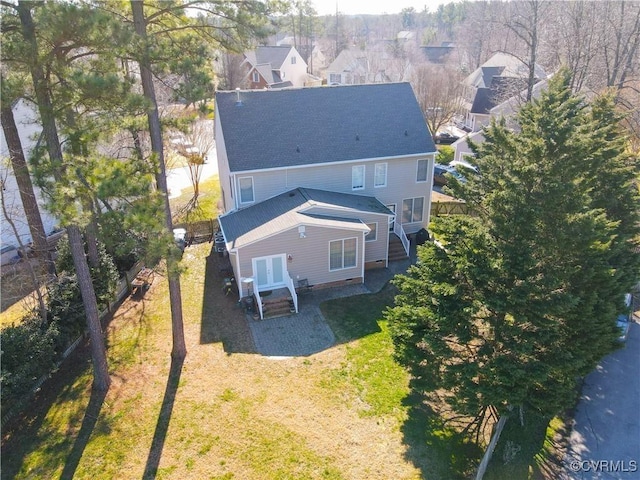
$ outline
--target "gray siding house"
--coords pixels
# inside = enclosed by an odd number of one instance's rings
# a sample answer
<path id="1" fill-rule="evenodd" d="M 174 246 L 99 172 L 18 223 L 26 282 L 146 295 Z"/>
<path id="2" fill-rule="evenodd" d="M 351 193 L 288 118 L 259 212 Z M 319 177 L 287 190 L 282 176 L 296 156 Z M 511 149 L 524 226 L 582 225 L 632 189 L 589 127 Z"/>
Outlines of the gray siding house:
<path id="1" fill-rule="evenodd" d="M 259 302 L 261 290 L 289 289 L 297 310 L 296 287 L 301 284 L 317 287 L 364 282 L 365 269 L 388 266 L 390 245 L 396 242 L 408 254 L 408 236 L 428 225 L 434 160 L 436 149 L 420 108 L 408 82 L 387 84 L 322 87 L 277 90 L 220 92 L 216 94 L 216 136 L 220 182 L 225 213 L 218 218 L 241 297 L 254 294 Z"/>

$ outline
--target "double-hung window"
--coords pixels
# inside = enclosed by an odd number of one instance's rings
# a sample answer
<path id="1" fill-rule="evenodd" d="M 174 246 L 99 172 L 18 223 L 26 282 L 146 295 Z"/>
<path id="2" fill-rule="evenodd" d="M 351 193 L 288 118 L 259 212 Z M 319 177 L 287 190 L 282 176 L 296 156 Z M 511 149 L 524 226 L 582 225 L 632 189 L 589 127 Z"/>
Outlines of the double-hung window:
<path id="1" fill-rule="evenodd" d="M 416 197 L 416 198 L 403 199 L 402 220 L 403 224 L 409 223 L 413 223 L 422 222 L 423 218 L 424 197 Z"/>
<path id="2" fill-rule="evenodd" d="M 365 165 L 352 166 L 352 190 L 361 190 L 365 188 Z"/>
<path id="3" fill-rule="evenodd" d="M 254 83 L 258 83 L 260 79 L 259 74 L 257 71 L 253 71 L 252 78 L 253 76 L 253 81 Z"/>
<path id="4" fill-rule="evenodd" d="M 240 194 L 240 203 L 243 204 L 250 203 L 254 202 L 254 196 L 253 177 L 240 177 L 238 180 L 239 184 Z"/>
<path id="5" fill-rule="evenodd" d="M 332 271 L 355 267 L 357 263 L 357 238 L 349 238 L 329 242 L 329 270 Z"/>
<path id="6" fill-rule="evenodd" d="M 420 159 L 418 160 L 417 161 L 417 171 L 416 182 L 425 182 L 427 181 L 428 171 L 428 160 L 426 159 Z"/>
<path id="7" fill-rule="evenodd" d="M 387 183 L 387 163 L 379 163 L 375 165 L 374 176 L 374 187 L 378 188 L 381 187 L 386 187 Z"/>

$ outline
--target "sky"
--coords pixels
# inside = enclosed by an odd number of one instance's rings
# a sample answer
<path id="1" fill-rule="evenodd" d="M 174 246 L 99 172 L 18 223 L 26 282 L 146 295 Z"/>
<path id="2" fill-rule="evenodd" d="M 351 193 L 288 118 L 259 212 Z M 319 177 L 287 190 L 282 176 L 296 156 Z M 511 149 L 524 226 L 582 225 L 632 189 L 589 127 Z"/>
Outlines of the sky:
<path id="1" fill-rule="evenodd" d="M 430 12 L 435 12 L 438 6 L 442 4 L 450 3 L 451 0 L 311 0 L 315 8 L 319 15 L 328 15 L 335 14 L 336 10 L 336 3 L 339 12 L 347 15 L 362 14 L 380 14 L 385 13 L 394 14 L 399 13 L 404 8 L 413 7 L 418 11 L 422 11 L 426 5 Z"/>

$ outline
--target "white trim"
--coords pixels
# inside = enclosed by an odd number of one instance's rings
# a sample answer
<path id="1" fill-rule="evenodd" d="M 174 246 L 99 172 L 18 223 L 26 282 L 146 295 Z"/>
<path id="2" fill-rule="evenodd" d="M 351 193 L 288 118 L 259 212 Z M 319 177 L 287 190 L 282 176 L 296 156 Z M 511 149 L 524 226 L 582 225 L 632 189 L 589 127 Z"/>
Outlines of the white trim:
<path id="1" fill-rule="evenodd" d="M 424 158 L 430 155 L 435 155 L 438 151 L 434 151 L 428 152 L 407 155 L 380 157 L 375 157 L 363 159 L 345 160 L 340 161 L 316 163 L 305 165 L 301 165 L 281 166 L 261 169 L 239 170 L 231 170 L 231 166 L 229 165 L 230 173 L 235 175 L 240 174 L 246 174 L 262 172 L 276 171 L 286 169 L 294 169 L 311 168 L 320 166 L 343 165 L 357 163 L 367 163 L 377 161 L 407 160 Z"/>
<path id="2" fill-rule="evenodd" d="M 418 223 L 422 224 L 424 220 L 425 200 L 425 196 L 419 197 L 412 197 L 406 198 L 402 200 L 402 208 L 400 214 L 400 221 L 399 225 L 403 225 L 414 224 Z M 420 220 L 413 220 L 413 218 L 415 207 L 415 199 L 422 198 L 423 202 L 422 208 L 422 212 Z M 407 200 L 412 200 L 411 217 L 411 221 L 407 222 L 404 222 L 404 202 Z M 396 220 L 397 222 L 397 215 Z"/>
<path id="3" fill-rule="evenodd" d="M 358 247 L 358 237 L 348 237 L 346 238 L 329 240 L 328 245 L 328 264 L 329 272 L 333 272 L 345 270 L 352 269 L 357 267 Z M 352 266 L 344 267 L 344 256 L 345 252 L 344 247 L 344 242 L 347 240 L 355 240 L 355 246 L 356 250 L 355 252 L 356 264 Z M 342 267 L 333 269 L 331 267 L 331 244 L 335 242 L 342 242 Z"/>
<path id="4" fill-rule="evenodd" d="M 427 183 L 429 178 L 429 160 L 428 158 L 426 159 L 417 159 L 416 164 L 416 171 L 415 182 L 418 183 Z M 418 179 L 419 167 L 420 161 L 424 161 L 427 162 L 426 168 L 425 171 L 425 180 L 420 180 Z"/>
<path id="5" fill-rule="evenodd" d="M 259 292 L 261 287 L 258 284 L 258 277 L 256 265 L 256 261 L 266 259 L 280 258 L 282 262 L 282 282 L 276 283 L 270 283 L 262 287 L 262 291 L 266 290 L 286 286 L 289 275 L 287 267 L 287 256 L 286 252 L 281 254 L 269 255 L 265 255 L 251 258 L 252 273 L 252 277 L 250 277 L 254 279 L 254 289 Z"/>
<path id="6" fill-rule="evenodd" d="M 237 178 L 239 194 L 239 201 L 240 205 L 246 205 L 255 203 L 255 189 L 254 180 L 253 176 L 242 176 L 244 177 L 239 177 Z M 252 200 L 248 201 L 243 201 L 242 196 L 242 187 L 240 186 L 241 180 L 246 179 L 251 179 L 251 182 Z"/>
<path id="7" fill-rule="evenodd" d="M 342 230 L 350 232 L 366 232 L 368 227 L 361 221 L 361 226 L 357 226 L 357 225 L 353 228 L 337 226 L 328 226 L 306 223 L 299 223 L 294 226 L 263 236 L 255 240 L 244 244 L 238 247 L 233 247 L 235 250 L 244 248 L 253 245 L 262 241 L 298 228 L 301 226 L 310 227 L 314 227 L 324 229 Z M 364 226 L 365 228 L 360 227 Z M 308 234 L 308 230 L 306 233 Z"/>
<path id="8" fill-rule="evenodd" d="M 388 163 L 389 162 L 382 162 L 380 163 L 376 163 L 374 166 L 374 188 L 382 188 L 387 186 Z M 379 165 L 380 166 L 381 166 L 384 165 L 384 183 L 380 185 L 376 185 L 376 171 Z"/>
<path id="9" fill-rule="evenodd" d="M 353 165 L 352 168 L 351 190 L 354 191 L 364 190 L 366 185 L 366 165 Z M 355 169 L 359 169 L 361 168 L 362 170 L 361 176 L 362 178 L 362 185 L 360 186 L 354 186 L 354 174 L 357 170 Z"/>
<path id="10" fill-rule="evenodd" d="M 394 223 L 398 221 L 397 207 L 397 203 L 391 203 L 384 206 L 388 208 L 393 205 L 394 209 L 393 210 L 393 215 L 388 215 L 388 216 L 393 218 L 392 220 L 390 217 L 387 227 L 391 227 L 387 229 L 389 230 L 387 231 L 393 231 L 393 228 L 392 223 Z"/>

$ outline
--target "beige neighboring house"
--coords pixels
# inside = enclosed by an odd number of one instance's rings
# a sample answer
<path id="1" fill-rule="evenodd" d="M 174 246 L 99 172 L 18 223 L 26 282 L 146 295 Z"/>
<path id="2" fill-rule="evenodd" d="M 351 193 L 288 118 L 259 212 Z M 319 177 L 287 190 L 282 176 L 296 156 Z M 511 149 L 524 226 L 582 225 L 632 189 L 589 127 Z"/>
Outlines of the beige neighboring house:
<path id="1" fill-rule="evenodd" d="M 297 312 L 297 288 L 303 284 L 315 288 L 363 282 L 368 268 L 385 267 L 396 258 L 389 252 L 399 245 L 400 257 L 406 258 L 409 252 L 409 237 L 428 225 L 436 148 L 412 89 L 408 83 L 381 84 L 253 91 L 218 92 L 216 96 L 216 137 L 220 182 L 225 212 L 219 220 L 230 262 L 242 297 L 253 294 L 258 306 L 262 305 L 259 292 L 287 289 Z"/>
<path id="2" fill-rule="evenodd" d="M 295 47 L 288 45 L 280 46 L 260 46 L 254 50 L 245 52 L 245 59 L 243 65 L 247 73 L 242 83 L 246 89 L 262 89 L 269 88 L 298 87 L 304 86 L 307 80 L 307 64 Z"/>
<path id="3" fill-rule="evenodd" d="M 373 83 L 387 83 L 408 81 L 410 70 L 410 63 L 404 59 L 393 58 L 384 44 L 380 44 L 377 49 L 362 50 L 356 48 L 343 50 L 327 68 L 325 74 L 328 85 L 353 85 Z"/>

